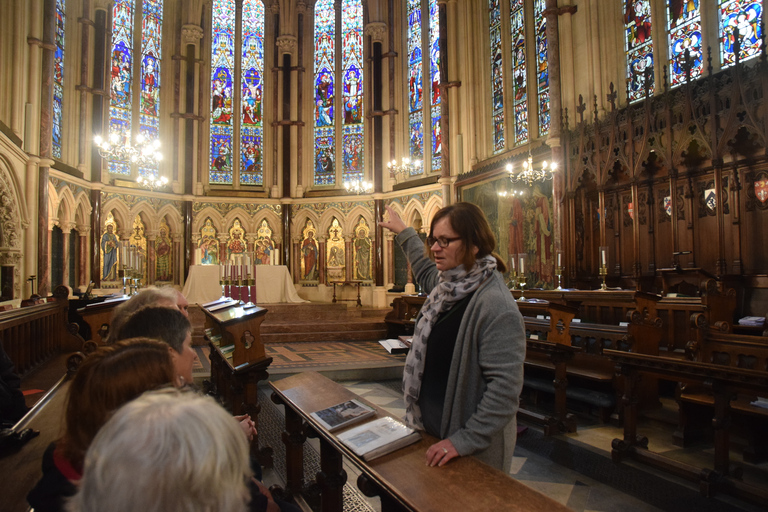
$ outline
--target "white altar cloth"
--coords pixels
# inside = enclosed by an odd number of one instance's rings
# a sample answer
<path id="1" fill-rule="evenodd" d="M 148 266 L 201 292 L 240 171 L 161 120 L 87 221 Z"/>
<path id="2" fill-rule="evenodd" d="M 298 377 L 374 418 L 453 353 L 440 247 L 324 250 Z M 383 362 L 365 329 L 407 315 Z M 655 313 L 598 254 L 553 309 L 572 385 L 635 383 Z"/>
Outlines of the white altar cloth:
<path id="1" fill-rule="evenodd" d="M 286 266 L 282 265 L 256 265 L 255 272 L 256 304 L 281 303 L 298 303 L 307 302 L 299 297 Z M 222 289 L 219 280 L 219 265 L 191 265 L 182 293 L 190 303 L 204 304 L 219 299 L 222 293 Z"/>

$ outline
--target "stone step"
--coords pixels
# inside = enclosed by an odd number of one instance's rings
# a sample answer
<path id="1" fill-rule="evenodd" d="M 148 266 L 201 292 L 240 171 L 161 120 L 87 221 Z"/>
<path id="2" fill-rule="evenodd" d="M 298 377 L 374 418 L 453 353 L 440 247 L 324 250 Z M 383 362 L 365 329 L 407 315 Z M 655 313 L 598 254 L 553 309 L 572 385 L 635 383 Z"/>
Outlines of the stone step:
<path id="1" fill-rule="evenodd" d="M 364 329 L 366 330 L 320 332 L 316 331 L 302 332 L 291 332 L 261 333 L 261 339 L 263 343 L 268 344 L 288 342 L 329 341 L 366 341 L 384 339 L 387 333 L 386 329 Z"/>

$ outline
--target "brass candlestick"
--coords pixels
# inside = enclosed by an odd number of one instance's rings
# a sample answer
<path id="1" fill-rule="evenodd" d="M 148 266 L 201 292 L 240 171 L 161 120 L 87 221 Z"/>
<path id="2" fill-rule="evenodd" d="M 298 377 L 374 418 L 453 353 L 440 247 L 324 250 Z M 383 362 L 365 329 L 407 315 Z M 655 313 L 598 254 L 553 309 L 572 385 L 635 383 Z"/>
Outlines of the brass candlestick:
<path id="1" fill-rule="evenodd" d="M 558 265 L 555 269 L 555 274 L 557 278 L 557 285 L 556 289 L 558 290 L 562 290 L 562 285 L 561 287 L 562 281 L 562 277 L 563 267 Z"/>
<path id="2" fill-rule="evenodd" d="M 603 291 L 607 290 L 606 280 L 607 272 L 608 274 L 607 266 L 605 265 L 601 265 L 599 269 L 599 274 L 602 278 L 602 282 L 600 290 Z"/>

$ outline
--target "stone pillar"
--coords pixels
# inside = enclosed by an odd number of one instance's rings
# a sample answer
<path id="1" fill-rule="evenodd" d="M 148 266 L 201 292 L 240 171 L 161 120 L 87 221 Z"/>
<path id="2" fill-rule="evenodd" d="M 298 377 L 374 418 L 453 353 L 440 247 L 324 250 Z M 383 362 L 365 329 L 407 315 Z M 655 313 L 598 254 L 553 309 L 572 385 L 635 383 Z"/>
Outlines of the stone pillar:
<path id="1" fill-rule="evenodd" d="M 79 246 L 79 251 L 77 263 L 78 267 L 78 274 L 79 278 L 77 284 L 79 286 L 87 286 L 91 277 L 88 273 L 87 257 L 88 253 L 88 235 L 90 230 L 88 226 L 84 225 L 78 225 L 77 228 L 79 236 L 78 240 Z"/>
<path id="2" fill-rule="evenodd" d="M 146 274 L 147 278 L 145 285 L 150 285 L 155 283 L 156 279 L 156 266 L 155 261 L 156 257 L 155 250 L 155 243 L 157 236 L 157 232 L 148 232 L 145 234 L 147 241 L 147 259 L 146 257 L 147 270 Z"/>
<path id="3" fill-rule="evenodd" d="M 70 236 L 73 225 L 62 224 L 61 226 L 63 240 L 62 241 L 62 259 L 63 263 L 62 274 L 62 284 L 68 286 L 73 287 L 74 276 L 70 275 L 70 265 L 69 263 L 70 255 L 77 253 L 74 247 L 70 248 Z"/>
<path id="4" fill-rule="evenodd" d="M 198 150 L 199 134 L 203 118 L 196 109 L 201 104 L 195 100 L 198 96 L 202 96 L 200 88 L 200 68 L 203 60 L 198 58 L 200 42 L 204 35 L 201 27 L 193 24 L 184 24 L 181 29 L 181 40 L 183 56 L 176 64 L 178 71 L 177 82 L 183 77 L 183 83 L 177 85 L 180 94 L 178 110 L 184 113 L 174 117 L 174 138 L 179 137 L 183 132 L 183 142 L 181 151 L 174 154 L 174 159 L 180 159 L 182 165 L 174 165 L 174 173 L 172 178 L 175 182 L 174 190 L 183 188 L 185 194 L 193 194 L 195 183 L 203 181 L 206 174 L 202 157 L 199 161 L 200 165 L 196 165 L 196 156 L 200 156 L 202 148 Z M 198 174 L 193 173 L 198 168 Z M 182 103 L 180 97 L 185 98 Z"/>
<path id="5" fill-rule="evenodd" d="M 39 231 L 38 219 L 34 219 L 34 212 L 38 211 L 38 206 L 37 182 L 39 175 L 38 170 L 39 158 L 30 154 L 27 159 L 26 170 L 26 179 L 25 183 L 26 193 L 29 202 L 27 206 L 30 217 L 26 226 L 22 226 L 25 232 L 24 243 L 24 253 L 23 260 L 24 264 L 22 278 L 23 283 L 32 275 L 37 275 L 37 258 Z M 26 293 L 23 287 L 21 294 Z"/>
<path id="6" fill-rule="evenodd" d="M 318 237 L 318 262 L 317 260 L 318 267 L 319 281 L 321 284 L 325 284 L 326 278 L 326 244 L 327 236 Z"/>
<path id="7" fill-rule="evenodd" d="M 352 238 L 349 236 L 344 236 L 345 244 L 345 280 L 349 281 L 355 279 L 353 264 L 354 260 L 352 256 Z"/>
<path id="8" fill-rule="evenodd" d="M 90 0 L 82 0 L 82 11 L 81 16 L 77 19 L 80 26 L 80 43 L 81 47 L 80 60 L 80 71 L 79 84 L 75 87 L 79 92 L 79 120 L 85 120 L 88 118 L 88 100 L 93 91 L 88 86 L 89 69 L 90 61 L 89 57 L 91 40 L 90 33 L 94 23 L 90 18 Z M 92 135 L 89 131 L 92 127 L 86 122 L 79 122 L 79 129 L 78 154 L 77 161 L 79 170 L 86 174 L 88 160 L 89 148 Z"/>

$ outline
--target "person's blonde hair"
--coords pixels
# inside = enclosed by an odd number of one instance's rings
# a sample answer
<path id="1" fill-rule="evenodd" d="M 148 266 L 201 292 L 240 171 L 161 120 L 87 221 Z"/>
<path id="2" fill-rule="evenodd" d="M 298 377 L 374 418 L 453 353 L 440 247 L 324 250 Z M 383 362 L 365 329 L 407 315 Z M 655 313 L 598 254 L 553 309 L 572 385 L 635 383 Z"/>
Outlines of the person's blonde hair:
<path id="1" fill-rule="evenodd" d="M 71 512 L 108 510 L 115 512 L 217 511 L 224 512 L 243 512 L 247 510 L 250 498 L 248 483 L 252 475 L 249 465 L 247 440 L 234 419 L 212 397 L 171 389 L 166 389 L 146 393 L 118 410 L 99 432 L 86 455 L 84 473 L 78 491 L 66 508 Z"/>

